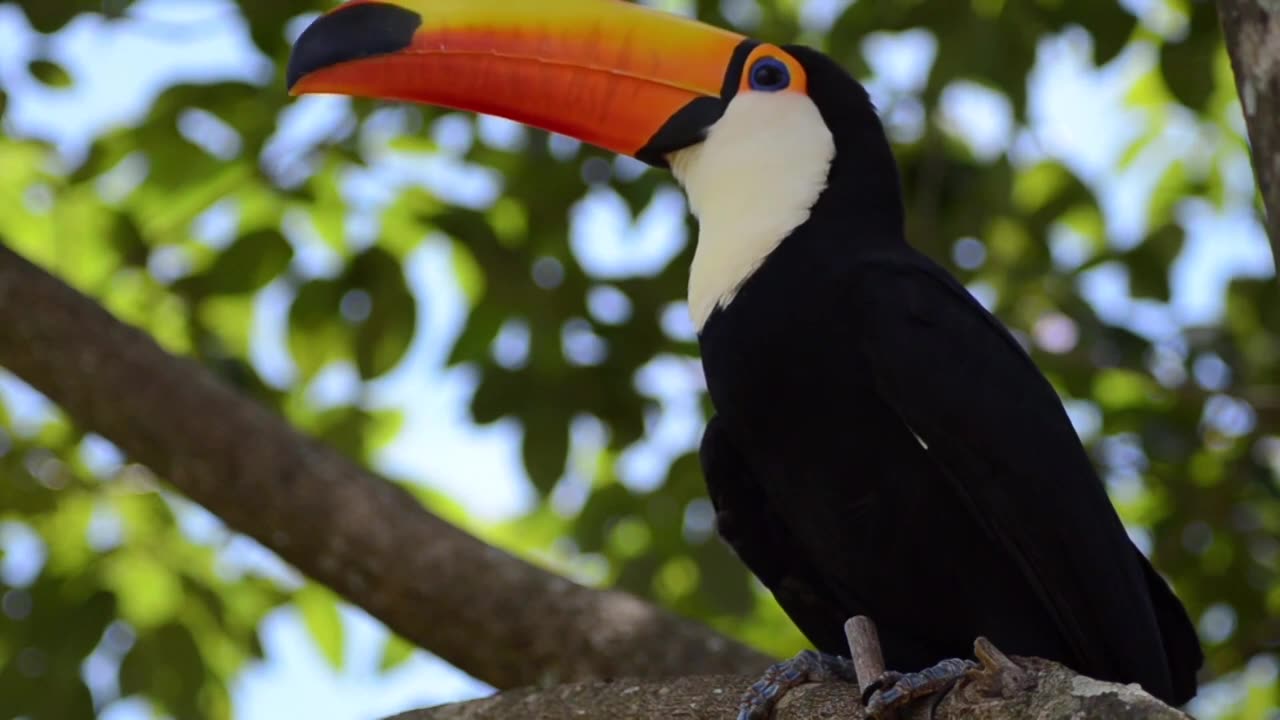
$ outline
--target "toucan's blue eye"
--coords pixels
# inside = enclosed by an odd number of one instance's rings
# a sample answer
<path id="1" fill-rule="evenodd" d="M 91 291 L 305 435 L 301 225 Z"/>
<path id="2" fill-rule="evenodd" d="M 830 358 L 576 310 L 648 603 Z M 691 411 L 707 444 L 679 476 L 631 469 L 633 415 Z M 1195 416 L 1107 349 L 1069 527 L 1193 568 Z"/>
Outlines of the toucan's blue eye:
<path id="1" fill-rule="evenodd" d="M 791 81 L 789 70 L 783 62 L 773 57 L 763 57 L 753 63 L 750 69 L 749 82 L 751 89 L 759 91 L 774 92 L 782 90 L 788 87 Z"/>

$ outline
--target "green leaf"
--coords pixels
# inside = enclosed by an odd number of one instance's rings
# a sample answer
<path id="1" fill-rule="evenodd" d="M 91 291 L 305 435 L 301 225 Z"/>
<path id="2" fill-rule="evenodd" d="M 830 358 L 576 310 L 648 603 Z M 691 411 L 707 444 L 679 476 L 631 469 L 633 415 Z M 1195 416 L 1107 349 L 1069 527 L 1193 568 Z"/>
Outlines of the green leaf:
<path id="1" fill-rule="evenodd" d="M 331 592 L 317 585 L 312 584 L 304 587 L 295 594 L 293 603 L 298 610 L 305 626 L 321 652 L 335 670 L 341 670 L 344 663 L 344 630 L 341 616 L 336 598 Z"/>
<path id="2" fill-rule="evenodd" d="M 1134 107 L 1152 110 L 1161 108 L 1169 101 L 1170 97 L 1168 89 L 1161 74 L 1157 72 L 1146 72 L 1139 76 L 1130 87 L 1125 97 L 1126 104 Z"/>
<path id="3" fill-rule="evenodd" d="M 43 59 L 35 59 L 28 64 L 28 72 L 38 81 L 47 86 L 55 88 L 67 88 L 73 84 L 70 74 L 59 64 L 51 60 Z"/>
<path id="4" fill-rule="evenodd" d="M 568 419 L 556 412 L 545 409 L 541 412 L 533 413 L 524 419 L 523 457 L 525 466 L 534 485 L 542 493 L 548 493 L 565 471 L 569 446 L 568 429 Z"/>
<path id="5" fill-rule="evenodd" d="M 377 451 L 389 445 L 399 434 L 404 427 L 406 419 L 406 413 L 399 409 L 373 411 L 369 415 L 369 421 L 366 431 L 366 444 L 371 451 Z"/>
<path id="6" fill-rule="evenodd" d="M 312 178 L 311 188 L 315 195 L 315 200 L 309 212 L 313 229 L 329 248 L 343 254 L 346 250 L 346 231 L 347 205 L 342 195 L 340 184 L 343 163 L 331 158 L 326 167 Z"/>
<path id="7" fill-rule="evenodd" d="M 1152 191 L 1148 215 L 1148 221 L 1151 228 L 1167 223 L 1172 219 L 1175 207 L 1184 199 L 1185 191 L 1188 185 L 1188 176 L 1185 164 L 1180 160 L 1175 160 L 1166 167 Z"/>
<path id="8" fill-rule="evenodd" d="M 119 674 L 120 687 L 122 695 L 142 694 L 158 702 L 165 712 L 176 717 L 206 717 L 201 697 L 206 675 L 206 665 L 190 629 L 181 624 L 169 623 L 151 631 L 139 633 L 134 645 L 122 662 Z"/>
<path id="9" fill-rule="evenodd" d="M 382 655 L 379 665 L 379 671 L 385 673 L 395 669 L 409 660 L 418 649 L 417 647 L 397 635 L 390 635 L 384 645 Z"/>
<path id="10" fill-rule="evenodd" d="M 1024 211 L 1033 212 L 1051 201 L 1068 183 L 1070 179 L 1065 168 L 1058 163 L 1045 161 L 1019 172 L 1016 176 L 1013 188 L 1013 197 L 1016 204 Z"/>
<path id="11" fill-rule="evenodd" d="M 131 4 L 132 0 L 43 0 L 39 2 L 20 3 L 17 7 L 26 14 L 28 20 L 35 29 L 42 33 L 52 33 L 60 29 L 74 17 L 83 12 L 102 12 L 111 17 L 118 16 Z"/>
<path id="12" fill-rule="evenodd" d="M 58 502 L 58 494 L 39 482 L 22 466 L 20 457 L 15 458 L 12 454 L 0 456 L 0 496 L 0 519 L 9 519 L 45 515 L 54 510 Z M 0 405 L 0 433 L 10 421 L 4 417 L 4 408 Z"/>
<path id="13" fill-rule="evenodd" d="M 236 295 L 234 296 L 209 298 L 198 304 L 198 314 L 201 321 L 225 343 L 229 352 L 233 352 L 238 357 L 248 357 L 251 351 L 250 343 L 255 309 L 255 295 Z"/>
<path id="14" fill-rule="evenodd" d="M 397 364 L 410 347 L 416 328 L 417 310 L 416 299 L 408 287 L 399 262 L 385 249 L 375 246 L 353 259 L 344 278 L 347 284 L 347 293 L 354 291 L 361 292 L 370 304 L 363 317 L 350 317 L 350 310 L 347 319 L 356 327 L 354 335 L 356 364 L 363 379 L 371 379 L 387 373 Z M 344 293 L 344 300 L 350 301 L 351 296 Z"/>
<path id="15" fill-rule="evenodd" d="M 349 355 L 349 331 L 342 322 L 340 308 L 344 290 L 341 284 L 331 280 L 314 280 L 303 285 L 299 290 L 290 308 L 288 343 L 291 356 L 303 380 L 310 380 L 318 372 L 332 361 L 346 359 Z"/>
<path id="16" fill-rule="evenodd" d="M 54 577 L 45 572 L 29 588 L 4 593 L 9 613 L 0 613 L 0 696 L 7 716 L 39 718 L 93 718 L 93 699 L 81 678 L 81 668 L 85 658 L 99 643 L 113 614 L 113 598 L 109 593 L 95 589 L 84 577 L 71 579 Z M 18 621 L 10 617 L 15 597 L 21 596 L 28 612 Z M 21 648 L 16 659 L 8 652 L 11 648 Z"/>
<path id="17" fill-rule="evenodd" d="M 1094 383 L 1093 396 L 1104 409 L 1113 411 L 1139 408 L 1150 403 L 1153 386 L 1151 380 L 1145 375 L 1133 371 L 1118 369 L 1107 369 L 1098 373 Z"/>
<path id="18" fill-rule="evenodd" d="M 260 289 L 272 281 L 287 267 L 293 256 L 292 247 L 278 230 L 271 229 L 253 232 L 242 236 L 229 247 L 219 253 L 210 267 L 202 273 L 177 283 L 179 291 L 188 290 L 201 295 L 234 295 L 251 293 Z"/>
<path id="19" fill-rule="evenodd" d="M 144 548 L 118 552 L 107 561 L 105 572 L 106 585 L 114 590 L 118 599 L 122 616 L 136 628 L 145 629 L 157 627 L 175 618 L 181 609 L 184 601 L 182 585 L 174 571 L 161 563 Z"/>
<path id="20" fill-rule="evenodd" d="M 1218 32 L 1218 22 L 1214 3 L 1203 0 L 1194 2 L 1191 17 L 1192 31 L 1180 40 L 1166 43 L 1160 48 L 1160 69 L 1166 83 L 1173 94 L 1182 104 L 1195 109 L 1205 109 L 1215 87 L 1214 69 L 1217 54 L 1224 52 Z"/>
<path id="21" fill-rule="evenodd" d="M 1134 297 L 1155 299 L 1167 303 L 1170 299 L 1170 288 L 1169 279 L 1170 271 L 1181 251 L 1184 243 L 1184 234 L 1182 228 L 1175 223 L 1168 223 L 1152 233 L 1141 243 L 1128 253 L 1130 269 L 1130 292 Z"/>
<path id="22" fill-rule="evenodd" d="M 57 510 L 52 514 L 39 518 L 36 524 L 48 548 L 48 566 L 62 574 L 75 574 L 82 571 L 93 557 L 93 552 L 88 543 L 88 532 L 95 508 L 94 498 L 86 494 L 76 493 L 62 493 Z"/>

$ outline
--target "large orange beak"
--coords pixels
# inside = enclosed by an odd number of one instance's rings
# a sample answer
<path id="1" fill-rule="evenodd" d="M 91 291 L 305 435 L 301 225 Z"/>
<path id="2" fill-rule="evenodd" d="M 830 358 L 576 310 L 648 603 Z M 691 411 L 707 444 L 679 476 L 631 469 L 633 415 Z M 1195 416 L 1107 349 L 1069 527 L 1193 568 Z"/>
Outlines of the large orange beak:
<path id="1" fill-rule="evenodd" d="M 665 154 L 701 141 L 707 128 L 718 119 L 752 43 L 741 35 L 620 0 L 351 0 L 315 21 L 297 41 L 289 64 L 288 81 L 292 94 L 330 93 L 417 102 L 496 115 L 568 136 L 657 165 L 666 165 Z"/>

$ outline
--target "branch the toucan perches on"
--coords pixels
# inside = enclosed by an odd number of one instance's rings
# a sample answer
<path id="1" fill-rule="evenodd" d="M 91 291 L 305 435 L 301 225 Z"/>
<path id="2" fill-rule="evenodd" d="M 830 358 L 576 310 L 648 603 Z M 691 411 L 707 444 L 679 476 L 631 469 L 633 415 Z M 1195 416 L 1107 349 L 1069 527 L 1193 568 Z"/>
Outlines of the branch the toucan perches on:
<path id="1" fill-rule="evenodd" d="M 354 0 L 317 19 L 297 41 L 287 75 L 292 93 L 334 93 L 419 102 L 503 116 L 672 169 L 701 225 L 687 293 L 715 411 L 702 441 L 702 462 L 722 534 L 817 648 L 828 655 L 848 654 L 841 626 L 853 614 L 875 618 L 890 671 L 913 671 L 965 653 L 980 634 L 1008 653 L 1053 659 L 1099 679 L 1139 684 L 1168 703 L 1192 698 L 1203 654 L 1182 604 L 1129 539 L 1056 394 L 1014 338 L 952 276 L 906 244 L 897 168 L 881 125 L 864 89 L 830 58 L 806 47 L 774 45 L 618 0 Z M 847 676 L 844 661 L 812 654 L 774 674 L 744 705 L 744 717 L 765 716 L 780 691 L 811 675 Z"/>

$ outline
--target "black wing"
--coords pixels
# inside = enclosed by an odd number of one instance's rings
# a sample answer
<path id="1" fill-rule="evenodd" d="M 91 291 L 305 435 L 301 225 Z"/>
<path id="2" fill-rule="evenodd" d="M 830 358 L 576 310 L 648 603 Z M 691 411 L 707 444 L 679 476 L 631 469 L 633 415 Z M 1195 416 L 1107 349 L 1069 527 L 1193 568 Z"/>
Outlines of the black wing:
<path id="1" fill-rule="evenodd" d="M 861 352 L 871 370 L 876 391 L 925 445 L 982 523 L 1015 560 L 1054 619 L 1086 674 L 1135 682 L 1164 699 L 1180 703 L 1194 694 L 1194 672 L 1201 662 L 1193 628 L 1168 588 L 1151 589 L 1142 558 L 1130 541 L 1055 391 L 1010 334 L 949 275 L 914 250 L 866 259 L 854 267 L 842 291 L 849 295 L 844 305 L 854 315 L 849 342 Z"/>
<path id="2" fill-rule="evenodd" d="M 842 628 L 845 621 L 856 612 L 846 612 L 770 507 L 763 491 L 751 474 L 744 459 L 734 446 L 719 417 L 711 417 L 705 430 L 700 449 L 700 458 L 710 498 L 716 511 L 718 531 L 752 573 L 771 591 L 785 612 L 813 644 L 823 652 L 845 656 L 849 655 Z"/>

